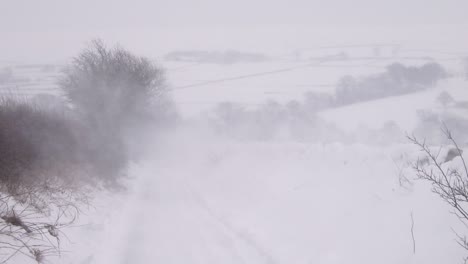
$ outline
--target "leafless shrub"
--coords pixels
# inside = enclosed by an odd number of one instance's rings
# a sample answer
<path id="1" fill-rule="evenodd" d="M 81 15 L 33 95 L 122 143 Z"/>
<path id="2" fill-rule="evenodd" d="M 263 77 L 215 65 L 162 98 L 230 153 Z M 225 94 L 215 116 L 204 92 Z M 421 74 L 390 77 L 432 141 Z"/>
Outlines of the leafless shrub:
<path id="1" fill-rule="evenodd" d="M 60 254 L 60 245 L 61 229 L 73 223 L 80 211 L 80 207 L 89 203 L 89 197 L 86 193 L 87 186 L 96 181 L 95 177 L 91 177 L 94 166 L 87 154 L 80 141 L 83 128 L 69 113 L 44 111 L 39 108 L 20 100 L 2 99 L 0 103 L 0 167 L 0 263 L 12 262 L 20 255 L 29 257 L 39 263 L 43 262 L 46 257 Z"/>
<path id="2" fill-rule="evenodd" d="M 84 114 L 87 120 L 97 127 L 108 126 L 112 128 L 120 128 L 126 121 L 135 119 L 145 115 L 155 99 L 162 99 L 167 91 L 164 81 L 164 72 L 147 58 L 136 56 L 123 48 L 117 47 L 108 49 L 101 40 L 94 40 L 89 47 L 81 52 L 66 69 L 59 85 L 64 89 L 66 96 L 75 107 Z"/>
<path id="3" fill-rule="evenodd" d="M 2 151 L 0 154 L 0 180 L 3 184 L 3 188 L 7 188 L 6 192 L 14 192 L 17 185 L 23 186 L 37 184 L 38 180 L 42 181 L 49 180 L 55 180 L 54 177 L 59 177 L 63 180 L 73 180 L 68 178 L 75 175 L 72 173 L 62 174 L 61 171 L 68 169 L 78 163 L 79 157 L 77 151 L 80 144 L 79 139 L 75 133 L 77 124 L 65 116 L 65 113 L 48 113 L 26 103 L 26 102 L 4 99 L 0 104 L 0 147 Z"/>
<path id="4" fill-rule="evenodd" d="M 78 205 L 83 201 L 84 195 L 78 193 L 62 190 L 53 192 L 51 196 L 44 194 L 41 197 L 48 202 L 46 207 L 38 207 L 27 202 L 40 198 L 36 195 L 41 191 L 36 188 L 31 188 L 28 193 L 24 193 L 19 196 L 15 195 L 1 195 L 0 200 L 0 263 L 13 263 L 21 258 L 28 257 L 32 260 L 38 263 L 44 263 L 46 258 L 61 255 L 61 239 L 66 237 L 62 229 L 72 225 L 78 216 L 80 211 Z M 22 196 L 29 196 L 27 200 L 22 200 Z"/>
<path id="5" fill-rule="evenodd" d="M 143 127 L 148 121 L 161 120 L 169 102 L 163 82 L 163 72 L 148 59 L 136 56 L 121 48 L 107 49 L 101 41 L 94 41 L 90 47 L 79 54 L 65 72 L 60 84 L 73 107 L 66 104 L 49 107 L 22 100 L 0 99 L 0 185 L 0 263 L 13 262 L 19 256 L 26 256 L 39 263 L 43 263 L 47 257 L 60 255 L 60 239 L 65 236 L 61 229 L 72 224 L 78 216 L 83 205 L 89 205 L 88 190 L 101 186 L 113 187 L 118 186 L 118 180 L 124 173 L 130 154 L 126 136 L 129 131 L 137 138 L 136 128 Z M 156 109 L 160 110 L 155 116 L 150 112 Z"/>
<path id="6" fill-rule="evenodd" d="M 444 157 L 441 157 L 442 147 L 436 151 L 427 144 L 424 140 L 420 140 L 414 136 L 408 136 L 408 139 L 418 147 L 425 155 L 426 162 L 417 161 L 413 163 L 413 168 L 416 174 L 417 178 L 429 182 L 432 186 L 432 191 L 437 194 L 448 204 L 454 209 L 454 213 L 463 224 L 468 228 L 468 172 L 467 165 L 463 156 L 463 151 L 454 139 L 450 130 L 444 125 L 442 130 L 446 137 L 452 145 L 450 149 L 445 153 Z M 457 232 L 458 242 L 463 248 L 468 249 L 468 241 L 466 235 L 461 235 Z M 458 167 L 451 166 L 451 161 L 456 158 L 459 158 L 462 165 Z"/>
<path id="7" fill-rule="evenodd" d="M 92 133 L 90 148 L 101 175 L 108 175 L 116 177 L 130 158 L 135 158 L 142 147 L 147 143 L 148 131 L 154 131 L 163 127 L 175 119 L 177 115 L 165 82 L 163 69 L 159 67 L 148 58 L 137 56 L 121 47 L 107 48 L 101 40 L 93 40 L 90 45 L 77 55 L 65 70 L 59 84 L 64 91 L 66 97 Z M 116 169 L 109 172 L 110 168 Z"/>

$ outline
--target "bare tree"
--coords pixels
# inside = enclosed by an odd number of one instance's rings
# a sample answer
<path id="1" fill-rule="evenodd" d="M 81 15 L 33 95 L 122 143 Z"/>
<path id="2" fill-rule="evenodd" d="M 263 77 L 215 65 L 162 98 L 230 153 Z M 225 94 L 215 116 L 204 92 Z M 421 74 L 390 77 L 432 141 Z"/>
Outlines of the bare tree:
<path id="1" fill-rule="evenodd" d="M 169 124 L 176 118 L 176 112 L 165 83 L 164 70 L 148 58 L 135 55 L 129 51 L 118 46 L 111 48 L 106 47 L 101 40 L 93 40 L 90 45 L 79 53 L 65 70 L 59 83 L 69 101 L 93 135 L 94 142 L 89 146 L 98 155 L 93 155 L 104 176 L 110 168 L 116 168 L 111 174 L 119 174 L 119 170 L 126 166 L 126 162 L 131 158 L 135 158 L 144 146 L 148 135 L 148 131 L 163 127 L 160 123 Z"/>
<path id="2" fill-rule="evenodd" d="M 432 191 L 437 194 L 448 204 L 455 210 L 453 212 L 468 230 L 468 172 L 467 165 L 463 156 L 463 151 L 453 137 L 449 129 L 444 125 L 442 130 L 452 146 L 443 157 L 441 157 L 442 147 L 436 150 L 428 145 L 424 140 L 420 140 L 413 136 L 408 136 L 409 140 L 420 148 L 424 155 L 423 159 L 418 159 L 412 166 L 418 179 L 429 182 L 432 186 Z M 459 245 L 468 250 L 468 240 L 466 234 L 456 233 Z M 455 158 L 459 158 L 462 164 L 461 168 L 450 166 L 449 162 Z"/>
<path id="3" fill-rule="evenodd" d="M 107 48 L 101 40 L 94 40 L 89 47 L 83 50 L 66 69 L 60 83 L 67 97 L 77 110 L 82 112 L 88 121 L 92 121 L 92 125 L 97 127 L 103 125 L 118 128 L 127 121 L 134 120 L 147 113 L 154 100 L 161 100 L 167 92 L 164 80 L 164 71 L 147 58 L 136 56 L 121 47 Z"/>

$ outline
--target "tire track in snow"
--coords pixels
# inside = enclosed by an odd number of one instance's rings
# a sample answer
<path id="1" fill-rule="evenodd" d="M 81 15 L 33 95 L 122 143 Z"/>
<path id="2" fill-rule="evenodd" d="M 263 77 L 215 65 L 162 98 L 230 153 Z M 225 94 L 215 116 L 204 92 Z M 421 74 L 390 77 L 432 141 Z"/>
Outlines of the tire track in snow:
<path id="1" fill-rule="evenodd" d="M 242 247 L 242 242 L 231 227 L 226 229 L 227 225 L 207 212 L 194 198 L 192 192 L 181 178 L 171 175 L 170 170 L 166 173 L 157 173 L 157 177 L 145 176 L 131 199 L 125 213 L 130 220 L 124 225 L 128 228 L 121 237 L 120 258 L 117 263 L 127 264 L 132 263 L 153 263 L 159 260 L 167 262 L 178 262 L 171 259 L 181 259 L 189 263 L 220 263 L 216 261 L 206 261 L 212 259 L 221 259 L 225 263 L 250 263 L 251 258 Z M 173 251 L 172 255 L 167 253 L 158 255 L 158 251 Z M 161 230 L 168 230 L 171 232 L 161 232 Z M 274 262 L 265 262 L 274 264 Z"/>
<path id="2" fill-rule="evenodd" d="M 225 218 L 217 214 L 208 204 L 204 198 L 195 191 L 190 185 L 186 183 L 186 187 L 189 191 L 194 200 L 202 210 L 217 222 L 227 231 L 231 234 L 237 239 L 241 241 L 248 247 L 252 249 L 264 260 L 266 264 L 279 264 L 272 255 L 255 240 L 252 234 L 247 233 L 249 232 L 242 231 L 236 228 Z"/>
<path id="3" fill-rule="evenodd" d="M 134 191 L 130 194 L 118 215 L 122 218 L 116 220 L 116 225 L 112 226 L 111 235 L 108 239 L 109 246 L 104 247 L 106 251 L 103 258 L 99 258 L 97 263 L 119 263 L 123 264 L 154 263 L 161 261 L 165 263 L 178 263 L 183 260 L 187 263 L 238 263 L 242 264 L 253 263 L 279 264 L 266 248 L 261 246 L 252 235 L 247 231 L 240 230 L 210 207 L 206 200 L 189 184 L 187 170 L 181 171 L 173 167 L 163 168 L 159 167 L 148 171 L 142 170 L 140 177 L 136 181 Z"/>

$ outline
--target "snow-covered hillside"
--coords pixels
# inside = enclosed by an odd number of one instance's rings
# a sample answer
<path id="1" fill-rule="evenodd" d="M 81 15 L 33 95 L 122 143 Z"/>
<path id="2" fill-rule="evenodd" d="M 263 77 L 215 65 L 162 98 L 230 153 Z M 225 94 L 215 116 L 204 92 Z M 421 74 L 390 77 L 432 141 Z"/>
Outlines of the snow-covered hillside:
<path id="1" fill-rule="evenodd" d="M 420 92 L 391 97 L 329 109 L 318 113 L 319 117 L 345 133 L 359 134 L 361 129 L 379 129 L 389 121 L 395 122 L 401 130 L 397 140 L 376 144 L 364 144 L 360 140 L 304 141 L 287 138 L 264 140 L 249 140 L 235 139 L 216 134 L 203 118 L 217 104 L 227 100 L 239 103 L 247 108 L 255 108 L 270 99 L 285 103 L 291 100 L 301 100 L 306 91 L 333 92 L 338 78 L 348 74 L 360 76 L 378 73 L 393 59 L 374 59 L 315 62 L 284 56 L 269 56 L 270 61 L 229 64 L 170 62 L 165 64 L 170 89 L 183 117 L 181 122 L 168 133 L 158 134 L 154 142 L 147 144 L 148 154 L 143 161 L 132 165 L 127 181 L 128 189 L 117 193 L 97 193 L 94 203 L 79 220 L 76 226 L 66 231 L 69 239 L 61 241 L 64 251 L 60 259 L 50 259 L 51 263 L 89 264 L 126 263 L 198 263 L 202 264 L 237 263 L 297 264 L 324 263 L 451 263 L 463 260 L 465 251 L 456 244 L 454 231 L 462 229 L 460 222 L 451 214 L 450 207 L 439 199 L 423 181 L 416 181 L 409 163 L 417 161 L 419 149 L 406 141 L 404 132 L 412 132 L 419 122 L 417 111 L 431 109 L 444 111 L 435 98 L 444 90 L 459 102 L 468 101 L 467 82 L 456 73 L 458 60 L 444 64 L 453 74 L 434 88 Z M 60 95 L 51 79 L 60 69 L 12 67 L 14 76 L 32 76 L 26 81 L 32 88 L 28 95 L 43 93 Z"/>

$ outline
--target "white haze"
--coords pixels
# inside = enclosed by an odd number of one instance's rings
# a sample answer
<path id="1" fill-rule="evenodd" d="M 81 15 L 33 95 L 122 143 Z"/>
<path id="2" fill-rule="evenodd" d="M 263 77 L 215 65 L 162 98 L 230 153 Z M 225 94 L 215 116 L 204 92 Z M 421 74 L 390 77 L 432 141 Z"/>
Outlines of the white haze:
<path id="1" fill-rule="evenodd" d="M 467 44 L 468 19 L 464 11 L 468 8 L 467 2 L 462 0 L 440 1 L 436 0 L 424 1 L 420 0 L 376 1 L 369 0 L 347 1 L 340 0 L 326 1 L 307 1 L 303 0 L 287 1 L 246 0 L 236 1 L 217 1 L 213 0 L 195 1 L 184 0 L 170 1 L 147 1 L 141 0 L 133 2 L 104 0 L 100 1 L 60 1 L 56 0 L 34 1 L 3 1 L 0 5 L 0 31 L 1 35 L 0 52 L 2 60 L 55 62 L 64 60 L 77 52 L 88 39 L 99 37 L 111 42 L 118 42 L 130 49 L 148 56 L 158 57 L 172 50 L 181 48 L 188 49 L 253 49 L 257 50 L 307 48 L 328 45 L 372 44 L 381 43 L 418 45 L 422 43 L 425 48 L 436 48 L 452 52 L 464 52 L 463 47 Z"/>
<path id="2" fill-rule="evenodd" d="M 466 231 L 463 226 L 426 182 L 416 180 L 409 163 L 420 159 L 419 149 L 405 139 L 406 133 L 429 138 L 434 146 L 441 146 L 442 155 L 448 152 L 448 143 L 443 140 L 433 119 L 449 119 L 468 160 L 466 128 L 468 92 L 463 60 L 468 54 L 468 1 L 464 0 L 320 0 L 271 1 L 223 0 L 124 1 L 120 0 L 44 1 L 2 0 L 0 4 L 0 69 L 10 67 L 18 79 L 27 78 L 34 91 L 27 95 L 48 94 L 61 95 L 51 77 L 58 77 L 61 68 L 93 38 L 100 38 L 110 45 L 116 43 L 137 54 L 149 57 L 165 69 L 168 86 L 180 116 L 175 123 L 147 132 L 144 159 L 131 165 L 125 191 L 98 193 L 94 204 L 67 233 L 69 239 L 63 240 L 64 253 L 60 259 L 51 259 L 50 263 L 90 264 L 145 263 L 223 264 L 238 263 L 286 264 L 377 263 L 461 263 L 467 252 L 455 242 L 455 233 Z M 416 91 L 321 109 L 309 119 L 300 115 L 307 92 L 333 94 L 341 77 L 349 75 L 361 80 L 385 73 L 387 66 L 397 62 L 413 68 L 432 62 L 439 63 L 448 73 L 447 77 Z M 285 116 L 270 121 L 268 104 L 274 102 Z M 456 100 L 447 106 L 442 106 L 437 97 L 445 91 Z M 196 55 L 194 60 L 170 60 L 171 53 Z M 22 65 L 54 64 L 57 68 L 49 72 Z M 261 59 L 235 61 L 228 54 L 242 54 Z M 233 115 L 224 115 L 220 106 L 232 106 Z M 448 164 L 460 168 L 460 158 Z M 197 54 L 206 54 L 201 60 Z"/>

